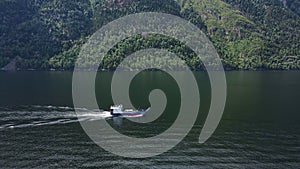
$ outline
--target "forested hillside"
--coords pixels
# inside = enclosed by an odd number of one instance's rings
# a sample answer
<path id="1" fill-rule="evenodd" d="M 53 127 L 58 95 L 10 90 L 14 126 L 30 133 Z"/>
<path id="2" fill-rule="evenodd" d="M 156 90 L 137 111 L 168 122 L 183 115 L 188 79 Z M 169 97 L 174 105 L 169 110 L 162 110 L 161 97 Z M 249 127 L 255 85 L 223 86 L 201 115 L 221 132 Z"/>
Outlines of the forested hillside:
<path id="1" fill-rule="evenodd" d="M 0 0 L 0 7 L 0 68 L 12 61 L 16 63 L 17 69 L 41 69 L 46 70 L 51 69 L 68 70 L 74 68 L 74 63 L 81 47 L 93 33 L 104 25 L 113 20 L 126 15 L 141 12 L 163 12 L 179 16 L 188 20 L 196 25 L 211 39 L 222 59 L 226 69 L 243 69 L 247 70 L 268 69 L 300 69 L 300 0 L 75 0 L 69 1 L 55 0 L 51 1 L 43 0 Z M 158 48 L 164 48 L 175 53 L 186 61 L 192 69 L 197 70 L 203 69 L 201 62 L 190 49 L 183 44 L 171 38 L 155 34 L 147 36 L 137 35 L 121 42 L 107 54 L 101 68 L 112 71 L 125 56 L 141 49 L 153 47 Z"/>

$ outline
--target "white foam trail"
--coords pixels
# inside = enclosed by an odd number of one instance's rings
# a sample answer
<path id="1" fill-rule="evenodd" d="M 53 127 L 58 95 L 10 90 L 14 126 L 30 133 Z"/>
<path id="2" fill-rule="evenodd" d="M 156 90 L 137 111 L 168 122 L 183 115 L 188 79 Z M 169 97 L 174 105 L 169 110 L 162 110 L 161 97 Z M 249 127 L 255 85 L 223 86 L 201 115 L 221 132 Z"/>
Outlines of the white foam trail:
<path id="1" fill-rule="evenodd" d="M 75 115 L 74 108 L 69 107 L 57 106 L 50 106 L 52 105 L 45 106 L 36 105 L 32 106 L 25 106 L 21 107 L 22 110 L 15 111 L 11 110 L 7 111 L 0 111 L 0 130 L 7 129 L 12 129 L 19 128 L 32 127 L 48 125 L 64 124 L 75 123 L 81 121 L 89 121 L 102 120 L 110 116 L 110 112 L 106 111 L 96 110 L 89 110 L 85 108 L 80 108 L 75 110 L 80 110 L 81 113 L 79 115 Z"/>

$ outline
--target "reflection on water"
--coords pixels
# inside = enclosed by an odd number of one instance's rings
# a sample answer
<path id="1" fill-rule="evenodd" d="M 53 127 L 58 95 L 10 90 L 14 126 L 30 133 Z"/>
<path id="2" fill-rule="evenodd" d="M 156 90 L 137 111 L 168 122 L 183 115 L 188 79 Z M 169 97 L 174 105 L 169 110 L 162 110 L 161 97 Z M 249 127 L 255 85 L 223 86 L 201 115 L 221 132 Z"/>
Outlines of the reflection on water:
<path id="1" fill-rule="evenodd" d="M 115 125 L 120 127 L 121 125 L 122 127 L 123 119 L 124 118 L 119 117 L 113 117 L 114 126 Z"/>

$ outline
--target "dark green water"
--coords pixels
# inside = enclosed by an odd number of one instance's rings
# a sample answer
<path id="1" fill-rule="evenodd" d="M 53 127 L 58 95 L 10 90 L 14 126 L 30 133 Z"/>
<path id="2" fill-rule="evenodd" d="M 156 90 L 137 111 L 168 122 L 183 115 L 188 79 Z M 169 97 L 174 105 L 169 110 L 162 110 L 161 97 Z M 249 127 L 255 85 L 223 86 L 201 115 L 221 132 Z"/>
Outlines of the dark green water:
<path id="1" fill-rule="evenodd" d="M 81 109 L 87 113 L 86 117 L 77 117 L 72 107 L 72 72 L 0 72 L 0 168 L 7 168 L 107 168 L 239 168 L 300 168 L 300 72 L 227 72 L 228 96 L 224 115 L 217 130 L 205 144 L 198 144 L 198 138 L 209 106 L 210 94 L 210 87 L 206 73 L 196 72 L 195 75 L 200 86 L 201 100 L 201 105 L 199 117 L 194 127 L 186 138 L 174 148 L 163 154 L 155 157 L 144 159 L 130 159 L 116 156 L 104 150 L 93 143 L 80 126 L 78 120 L 86 120 L 94 117 L 88 117 L 89 110 Z M 146 137 L 155 135 L 162 132 L 170 126 L 176 117 L 180 101 L 178 89 L 169 76 L 160 72 L 148 72 L 139 74 L 132 83 L 130 95 L 135 106 L 143 108 L 149 106 L 148 94 L 152 89 L 159 88 L 164 90 L 168 98 L 168 104 L 164 115 L 152 123 L 143 125 L 133 123 L 127 120 L 118 121 L 108 120 L 114 128 L 125 134 L 138 137 Z M 96 85 L 97 98 L 101 108 L 106 109 L 112 104 L 109 81 L 113 73 L 100 73 Z"/>

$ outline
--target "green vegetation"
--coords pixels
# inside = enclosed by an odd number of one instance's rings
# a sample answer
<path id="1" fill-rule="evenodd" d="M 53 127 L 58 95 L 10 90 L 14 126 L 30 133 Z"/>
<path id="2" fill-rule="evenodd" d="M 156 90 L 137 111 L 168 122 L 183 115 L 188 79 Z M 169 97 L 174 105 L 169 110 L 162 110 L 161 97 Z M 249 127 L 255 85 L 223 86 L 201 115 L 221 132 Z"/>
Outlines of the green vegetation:
<path id="1" fill-rule="evenodd" d="M 211 39 L 222 59 L 224 66 L 228 69 L 243 69 L 247 70 L 266 69 L 300 69 L 300 4 L 298 0 L 189 0 L 84 0 L 62 1 L 56 0 L 52 1 L 40 0 L 1 0 L 0 5 L 0 51 L 0 68 L 12 61 L 16 61 L 18 69 L 39 69 L 46 70 L 51 69 L 68 70 L 73 68 L 81 47 L 96 30 L 113 20 L 126 15 L 141 12 L 163 12 L 179 16 L 188 20 L 200 28 Z M 203 69 L 201 62 L 190 49 L 183 44 L 171 38 L 160 35 L 151 35 L 147 36 L 137 35 L 137 36 L 126 39 L 109 51 L 100 68 L 108 70 L 114 70 L 123 58 L 136 51 L 148 48 L 159 48 L 166 49 L 180 56 L 192 69 L 197 70 Z"/>

